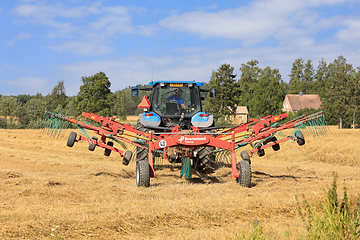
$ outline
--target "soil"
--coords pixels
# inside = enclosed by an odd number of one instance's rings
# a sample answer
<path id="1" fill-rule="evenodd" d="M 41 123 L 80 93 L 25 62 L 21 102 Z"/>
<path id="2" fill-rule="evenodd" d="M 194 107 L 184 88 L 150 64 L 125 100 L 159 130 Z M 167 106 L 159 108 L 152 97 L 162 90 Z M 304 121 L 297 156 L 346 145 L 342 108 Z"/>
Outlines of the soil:
<path id="1" fill-rule="evenodd" d="M 290 141 L 281 144 L 281 149 L 276 152 L 268 148 L 264 157 L 253 156 L 251 160 L 252 176 L 252 188 L 241 187 L 231 176 L 231 169 L 225 165 L 209 176 L 200 176 L 193 171 L 193 179 L 180 178 L 180 166 L 171 164 L 165 160 L 156 166 L 157 177 L 152 179 L 150 188 L 140 188 L 136 186 L 134 161 L 125 167 L 119 154 L 113 152 L 109 157 L 104 156 L 104 149 L 96 148 L 94 152 L 89 151 L 87 142 L 76 143 L 72 149 L 66 146 L 69 129 L 61 139 L 55 139 L 38 130 L 0 130 L 2 139 L 0 147 L 0 239 L 236 239 L 250 235 L 257 225 L 261 225 L 263 233 L 283 239 L 295 239 L 301 237 L 305 232 L 304 224 L 298 216 L 296 196 L 301 200 L 303 194 L 311 205 L 323 200 L 326 192 L 331 186 L 334 171 L 338 174 L 338 191 L 341 198 L 345 183 L 349 198 L 355 199 L 360 191 L 360 166 L 358 141 L 360 130 L 354 129 L 341 130 L 331 126 L 328 135 L 316 138 L 306 136 L 306 145 L 298 146 L 296 142 Z"/>

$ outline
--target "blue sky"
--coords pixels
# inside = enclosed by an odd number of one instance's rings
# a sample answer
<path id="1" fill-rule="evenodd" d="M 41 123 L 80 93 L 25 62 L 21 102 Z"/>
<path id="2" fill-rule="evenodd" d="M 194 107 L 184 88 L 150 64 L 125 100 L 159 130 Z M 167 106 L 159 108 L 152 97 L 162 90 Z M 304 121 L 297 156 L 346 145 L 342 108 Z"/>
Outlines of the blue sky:
<path id="1" fill-rule="evenodd" d="M 342 54 L 354 68 L 360 67 L 360 0 L 267 0 L 249 1 L 229 0 L 225 1 L 205 0 L 192 1 L 150 0 L 136 1 L 106 0 L 102 1 L 74 0 L 51 1 L 33 0 L 0 1 L 0 94 L 6 95 L 35 94 L 39 92 L 45 95 L 49 94 L 58 81 L 63 80 L 65 84 L 66 94 L 72 96 L 78 94 L 82 76 L 90 76 L 102 71 L 110 78 L 112 92 L 140 83 L 146 84 L 152 80 L 184 80 L 209 81 L 212 71 L 217 69 L 222 63 L 227 63 L 234 67 L 238 75 L 240 65 L 254 59 L 258 60 L 261 68 L 268 67 L 279 69 L 284 81 L 289 82 L 288 75 L 296 58 L 313 61 L 315 69 L 323 57 L 328 64 Z"/>

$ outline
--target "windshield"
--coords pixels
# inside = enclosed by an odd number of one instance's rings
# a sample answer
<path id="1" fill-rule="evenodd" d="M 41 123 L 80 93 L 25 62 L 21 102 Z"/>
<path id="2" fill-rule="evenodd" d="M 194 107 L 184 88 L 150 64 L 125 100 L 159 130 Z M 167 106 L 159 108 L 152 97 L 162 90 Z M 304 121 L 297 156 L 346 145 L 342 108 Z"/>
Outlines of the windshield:
<path id="1" fill-rule="evenodd" d="M 152 103 L 153 111 L 162 116 L 180 116 L 183 111 L 186 116 L 191 116 L 195 113 L 200 111 L 201 109 L 198 92 L 198 88 L 195 84 L 189 87 L 185 84 L 168 84 L 164 86 L 157 85 L 154 90 L 153 94 Z"/>

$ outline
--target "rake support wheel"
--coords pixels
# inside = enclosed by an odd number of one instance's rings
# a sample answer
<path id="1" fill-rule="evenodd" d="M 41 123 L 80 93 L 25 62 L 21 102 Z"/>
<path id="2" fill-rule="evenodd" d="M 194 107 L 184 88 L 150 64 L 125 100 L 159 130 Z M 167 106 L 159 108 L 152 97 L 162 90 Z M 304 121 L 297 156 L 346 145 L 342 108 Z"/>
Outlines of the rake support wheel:
<path id="1" fill-rule="evenodd" d="M 90 142 L 89 145 L 88 149 L 91 151 L 94 151 L 96 146 L 96 144 Z M 98 138 L 94 136 L 90 139 L 97 141 L 98 141 Z"/>
<path id="2" fill-rule="evenodd" d="M 68 138 L 67 142 L 67 146 L 69 147 L 73 147 L 74 144 L 76 140 L 77 134 L 78 133 L 72 132 L 71 132 Z"/>
<path id="3" fill-rule="evenodd" d="M 244 160 L 238 162 L 237 167 L 240 173 L 240 176 L 236 179 L 237 183 L 241 185 L 242 186 L 249 188 L 251 187 L 251 166 L 249 162 Z"/>
<path id="4" fill-rule="evenodd" d="M 243 151 L 240 153 L 242 160 L 247 161 L 251 164 L 251 161 L 249 155 L 247 151 Z"/>
<path id="5" fill-rule="evenodd" d="M 280 150 L 280 144 L 278 143 L 274 145 L 272 145 L 273 150 L 276 151 Z M 277 140 L 278 139 L 274 136 L 270 139 L 272 142 L 276 142 Z"/>
<path id="6" fill-rule="evenodd" d="M 105 149 L 104 152 L 105 157 L 106 156 L 110 156 L 111 152 L 111 150 L 109 149 Z M 113 147 L 114 143 L 110 141 L 106 144 L 109 146 Z"/>
<path id="7" fill-rule="evenodd" d="M 133 152 L 129 150 L 126 150 L 125 155 L 124 153 L 124 157 L 122 161 L 123 165 L 128 165 L 131 159 Z"/>
<path id="8" fill-rule="evenodd" d="M 147 160 L 141 160 L 136 162 L 136 183 L 138 187 L 150 187 L 150 166 Z"/>
<path id="9" fill-rule="evenodd" d="M 295 134 L 296 138 L 296 140 L 299 146 L 301 146 L 305 144 L 305 139 L 303 133 L 301 131 L 297 131 Z"/>
<path id="10" fill-rule="evenodd" d="M 259 150 L 258 149 L 257 153 L 259 157 L 261 157 L 265 155 L 265 150 L 263 149 Z M 255 146 L 255 148 L 259 148 L 263 145 L 260 143 L 256 143 Z"/>

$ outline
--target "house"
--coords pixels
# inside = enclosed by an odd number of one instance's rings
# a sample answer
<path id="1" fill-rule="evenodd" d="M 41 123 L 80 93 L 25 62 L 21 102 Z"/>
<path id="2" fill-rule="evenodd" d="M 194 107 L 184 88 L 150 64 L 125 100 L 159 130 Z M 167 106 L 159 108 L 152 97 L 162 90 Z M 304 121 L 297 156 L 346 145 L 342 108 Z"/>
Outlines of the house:
<path id="1" fill-rule="evenodd" d="M 225 120 L 233 122 L 231 123 L 236 125 L 244 123 L 248 123 L 247 122 L 248 111 L 246 106 L 237 106 L 235 113 L 235 116 L 226 116 Z"/>
<path id="2" fill-rule="evenodd" d="M 303 109 L 308 108 L 317 109 L 321 108 L 322 103 L 320 98 L 319 95 L 315 94 L 302 94 L 302 92 L 298 93 L 300 94 L 287 94 L 284 99 L 282 111 L 287 112 L 291 112 L 295 113 L 300 110 Z"/>

